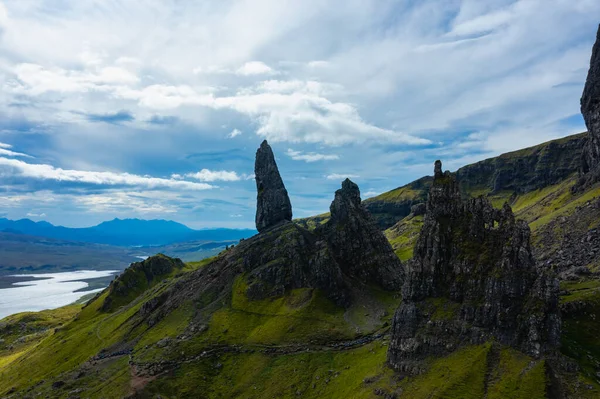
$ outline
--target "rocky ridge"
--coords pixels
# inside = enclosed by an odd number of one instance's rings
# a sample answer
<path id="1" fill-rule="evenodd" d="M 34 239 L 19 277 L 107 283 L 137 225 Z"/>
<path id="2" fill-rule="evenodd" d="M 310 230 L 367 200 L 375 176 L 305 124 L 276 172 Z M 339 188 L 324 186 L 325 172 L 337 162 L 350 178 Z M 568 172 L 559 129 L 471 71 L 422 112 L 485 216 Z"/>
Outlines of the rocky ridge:
<path id="1" fill-rule="evenodd" d="M 141 310 L 151 326 L 189 298 L 199 298 L 206 304 L 205 315 L 230 295 L 233 282 L 237 276 L 244 275 L 245 293 L 248 299 L 255 300 L 279 297 L 293 289 L 302 288 L 320 289 L 332 302 L 344 307 L 350 306 L 355 296 L 361 292 L 366 284 L 374 284 L 387 290 L 398 291 L 403 283 L 403 267 L 387 240 L 361 203 L 359 187 L 347 178 L 342 184 L 342 188 L 336 191 L 331 207 L 332 218 L 317 229 L 310 231 L 282 217 L 282 209 L 292 209 L 286 205 L 287 193 L 280 184 L 281 180 L 270 148 L 264 141 L 257 153 L 256 164 L 256 175 L 259 198 L 257 206 L 257 224 L 259 234 L 242 241 L 235 247 L 225 251 L 205 267 L 191 273 L 158 298 L 143 306 Z M 279 194 L 261 195 L 276 186 Z"/>
<path id="2" fill-rule="evenodd" d="M 101 309 L 104 311 L 110 311 L 129 302 L 146 289 L 161 280 L 167 277 L 177 270 L 180 270 L 186 266 L 180 259 L 168 257 L 159 253 L 140 262 L 132 263 L 124 272 L 111 282 L 108 288 L 109 293 L 102 305 Z"/>
<path id="3" fill-rule="evenodd" d="M 478 195 L 482 193 L 490 193 L 511 192 L 517 194 L 523 194 L 562 182 L 570 176 L 576 174 L 581 167 L 581 160 L 584 144 L 587 140 L 587 133 L 581 133 L 517 151 L 507 153 L 469 165 L 462 167 L 453 173 L 459 183 L 461 194 L 466 195 Z M 389 228 L 406 216 L 410 214 L 413 206 L 425 203 L 428 191 L 431 186 L 433 180 L 431 176 L 425 176 L 399 188 L 364 201 L 366 207 L 382 229 Z"/>
<path id="4" fill-rule="evenodd" d="M 560 336 L 560 318 L 558 310 L 558 281 L 551 272 L 537 267 L 531 253 L 529 228 L 525 222 L 516 220 L 507 203 L 501 210 L 496 209 L 483 197 L 463 201 L 457 180 L 449 172 L 441 173 L 441 164 L 437 160 L 433 183 L 428 196 L 424 223 L 415 248 L 413 259 L 407 264 L 405 282 L 402 289 L 403 300 L 394 317 L 387 362 L 396 370 L 411 373 L 423 372 L 425 358 L 432 356 L 442 356 L 464 345 L 480 343 L 494 339 L 503 344 L 515 347 L 536 358 L 557 348 Z"/>

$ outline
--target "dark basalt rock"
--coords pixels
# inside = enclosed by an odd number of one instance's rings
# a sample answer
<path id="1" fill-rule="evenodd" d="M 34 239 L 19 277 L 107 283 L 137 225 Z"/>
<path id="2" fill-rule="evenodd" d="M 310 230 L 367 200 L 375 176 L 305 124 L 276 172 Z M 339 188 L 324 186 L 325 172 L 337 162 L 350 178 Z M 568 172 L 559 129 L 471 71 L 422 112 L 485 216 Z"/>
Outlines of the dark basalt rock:
<path id="1" fill-rule="evenodd" d="M 332 300 L 342 306 L 347 306 L 352 302 L 353 290 L 365 283 L 373 283 L 390 290 L 400 290 L 403 280 L 403 271 L 402 266 L 385 237 L 379 230 L 367 211 L 362 207 L 359 188 L 356 184 L 347 179 L 342 184 L 342 189 L 336 191 L 335 198 L 330 206 L 331 216 L 329 221 L 311 232 L 294 223 L 284 223 L 277 227 L 244 242 L 235 248 L 243 253 L 243 270 L 248 273 L 248 295 L 252 300 L 283 295 L 287 290 L 304 287 L 321 289 Z"/>
<path id="2" fill-rule="evenodd" d="M 459 184 L 449 172 L 441 173 L 441 164 L 436 163 L 436 173 L 427 201 L 424 223 L 411 260 L 406 267 L 405 283 L 402 289 L 403 300 L 394 317 L 387 362 L 395 369 L 415 374 L 423 370 L 425 357 L 442 356 L 463 345 L 481 343 L 493 338 L 504 344 L 513 346 L 535 357 L 539 357 L 559 346 L 560 320 L 558 309 L 558 282 L 551 272 L 537 268 L 531 253 L 529 228 L 525 222 L 516 220 L 508 203 L 500 210 L 494 209 L 484 196 L 463 202 L 460 193 Z"/>
<path id="3" fill-rule="evenodd" d="M 600 27 L 599 25 L 596 41 L 593 47 L 590 62 L 590 66 L 581 99 L 581 112 L 584 118 L 589 134 L 588 139 L 585 145 L 582 158 L 581 175 L 580 181 L 576 189 L 584 188 L 600 180 Z"/>
<path id="4" fill-rule="evenodd" d="M 272 226 L 285 221 L 291 221 L 292 217 L 292 209 L 288 194 L 278 170 L 272 150 L 265 139 L 256 153 L 255 168 L 255 178 L 257 189 L 256 229 L 261 232 Z"/>
<path id="5" fill-rule="evenodd" d="M 298 288 L 320 289 L 324 295 L 340 306 L 347 307 L 351 305 L 355 296 L 363 295 L 366 284 L 375 284 L 385 289 L 399 291 L 403 282 L 403 267 L 390 245 L 370 215 L 362 205 L 358 186 L 349 180 L 344 180 L 331 205 L 331 217 L 328 222 L 311 231 L 287 220 L 274 218 L 266 212 L 271 207 L 263 207 L 259 212 L 263 220 L 278 221 L 273 224 L 265 224 L 258 234 L 221 253 L 214 261 L 205 267 L 189 274 L 155 300 L 150 300 L 143 305 L 140 312 L 148 324 L 153 325 L 184 301 L 194 297 L 202 304 L 205 314 L 220 307 L 231 293 L 233 282 L 237 276 L 244 275 L 246 295 L 251 301 L 281 296 L 290 290 Z M 272 158 L 272 151 L 268 149 L 269 157 Z M 262 143 L 260 152 L 267 143 Z"/>
<path id="6" fill-rule="evenodd" d="M 565 214 L 540 227 L 536 233 L 540 244 L 534 248 L 534 255 L 541 264 L 554 267 L 557 271 L 561 280 L 577 280 L 595 275 L 596 277 L 600 276 L 598 272 L 592 273 L 588 265 L 600 265 L 600 238 L 599 229 L 589 226 L 596 226 L 600 209 L 600 198 L 595 198 L 577 206 L 573 212 Z"/>
<path id="7" fill-rule="evenodd" d="M 322 236 L 327 243 L 330 252 L 345 274 L 359 279 L 363 281 L 376 283 L 390 290 L 399 290 L 403 280 L 403 270 L 390 244 L 368 212 L 362 205 L 358 186 L 347 178 L 342 184 L 342 188 L 335 193 L 335 198 L 330 207 L 330 221 L 316 229 L 316 234 Z"/>

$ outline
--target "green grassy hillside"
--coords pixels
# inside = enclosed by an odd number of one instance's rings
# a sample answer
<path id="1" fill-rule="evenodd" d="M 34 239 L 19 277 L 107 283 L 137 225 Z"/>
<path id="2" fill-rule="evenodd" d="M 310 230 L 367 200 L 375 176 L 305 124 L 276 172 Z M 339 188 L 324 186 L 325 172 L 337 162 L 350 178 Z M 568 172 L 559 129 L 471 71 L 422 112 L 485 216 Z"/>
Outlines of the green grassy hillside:
<path id="1" fill-rule="evenodd" d="M 404 397 L 411 398 L 546 398 L 559 378 L 569 397 L 595 398 L 600 391 L 593 379 L 598 351 L 594 334 L 598 318 L 590 318 L 586 309 L 565 321 L 564 352 L 581 362 L 583 373 L 562 373 L 555 375 L 544 361 L 536 361 L 512 349 L 491 343 L 463 348 L 444 358 L 430 359 L 427 373 L 409 378 L 395 373 L 385 365 L 390 317 L 401 300 L 392 293 L 369 288 L 362 299 L 346 310 L 335 305 L 316 289 L 297 289 L 275 299 L 252 301 L 247 298 L 245 275 L 238 276 L 232 287 L 230 299 L 224 301 L 210 316 L 206 324 L 199 322 L 197 311 L 199 304 L 187 301 L 156 324 L 143 322 L 143 306 L 183 280 L 188 273 L 208 265 L 210 260 L 189 265 L 146 289 L 130 302 L 108 312 L 100 308 L 110 293 L 108 289 L 85 307 L 71 306 L 53 311 L 12 316 L 4 320 L 3 339 L 7 342 L 19 341 L 23 331 L 14 326 L 27 325 L 27 332 L 40 328 L 44 332 L 20 346 L 0 352 L 0 397 L 57 397 L 121 398 L 130 395 L 142 398 L 240 398 L 261 398 L 265 397 L 348 398 Z M 597 300 L 599 284 L 588 283 L 564 286 L 571 293 L 562 301 L 572 303 L 583 300 L 588 306 Z"/>
<path id="2" fill-rule="evenodd" d="M 85 306 L 75 305 L 51 311 L 14 315 L 0 321 L 0 397 L 99 398 L 298 398 L 594 398 L 599 397 L 600 341 L 595 333 L 600 330 L 600 282 L 591 274 L 566 279 L 562 283 L 561 305 L 563 313 L 562 353 L 572 358 L 537 360 L 494 342 L 460 348 L 447 357 L 427 359 L 427 372 L 414 377 L 394 372 L 385 365 L 391 317 L 401 301 L 400 294 L 363 284 L 355 285 L 353 304 L 345 309 L 329 300 L 326 292 L 310 288 L 291 289 L 267 299 L 251 300 L 248 295 L 251 276 L 234 249 L 204 261 L 185 264 L 161 255 L 133 265 L 108 288 Z M 469 196 L 486 195 L 497 208 L 509 201 L 517 216 L 529 222 L 535 253 L 552 267 L 564 267 L 575 255 L 561 256 L 561 251 L 571 254 L 598 226 L 600 219 L 597 204 L 600 197 L 600 185 L 575 195 L 571 190 L 576 178 L 568 158 L 555 152 L 566 151 L 581 139 L 576 136 L 506 155 L 461 169 L 468 182 L 461 187 Z M 365 203 L 385 203 L 379 208 L 387 223 L 398 216 L 399 210 L 424 201 L 430 178 L 424 178 Z M 402 261 L 412 258 L 412 251 L 423 222 L 423 215 L 409 214 L 384 232 Z M 535 166 L 520 183 L 525 189 L 510 188 L 501 177 L 524 165 Z M 575 261 L 584 263 L 591 272 L 598 269 L 597 254 L 587 252 Z M 215 292 L 201 289 L 205 282 L 218 281 L 228 272 L 232 277 Z M 327 221 L 328 214 L 298 221 L 311 229 Z M 214 267 L 234 256 L 236 267 L 222 272 Z M 557 173 L 543 174 L 550 166 L 560 169 Z M 168 311 L 157 315 L 156 308 L 163 305 Z"/>
<path id="3" fill-rule="evenodd" d="M 360 348 L 381 339 L 400 300 L 398 295 L 372 287 L 363 292 L 359 302 L 347 309 L 340 308 L 327 299 L 320 290 L 306 289 L 292 290 L 282 297 L 258 301 L 250 301 L 246 295 L 247 283 L 244 274 L 237 277 L 229 295 L 223 296 L 223 302 L 205 318 L 197 312 L 204 307 L 190 299 L 157 323 L 150 323 L 144 319 L 144 305 L 160 298 L 165 291 L 174 286 L 191 271 L 204 267 L 210 260 L 174 270 L 169 276 L 164 275 L 141 291 L 138 284 L 131 287 L 136 296 L 124 295 L 125 300 L 111 300 L 109 309 L 104 306 L 108 298 L 115 295 L 115 286 L 126 286 L 128 281 L 141 280 L 139 265 L 122 274 L 118 280 L 59 329 L 50 330 L 28 350 L 16 350 L 4 353 L 0 359 L 0 397 L 11 394 L 21 398 L 32 386 L 34 392 L 55 397 L 67 397 L 72 392 L 85 392 L 86 397 L 121 397 L 141 390 L 158 375 L 184 374 L 179 384 L 187 385 L 200 389 L 189 377 L 195 373 L 203 373 L 208 364 L 236 365 L 247 357 L 252 361 L 254 353 L 297 355 L 304 352 L 336 352 L 346 348 Z M 219 366 L 212 372 L 216 377 L 209 384 L 228 384 L 220 372 L 226 366 Z M 80 307 L 70 307 L 55 312 L 77 311 Z M 177 379 L 167 383 L 160 378 L 161 384 L 175 384 Z M 216 360 L 226 355 L 230 361 Z M 252 369 L 254 363 L 248 363 L 248 370 Z M 229 397 L 223 389 L 223 397 Z"/>

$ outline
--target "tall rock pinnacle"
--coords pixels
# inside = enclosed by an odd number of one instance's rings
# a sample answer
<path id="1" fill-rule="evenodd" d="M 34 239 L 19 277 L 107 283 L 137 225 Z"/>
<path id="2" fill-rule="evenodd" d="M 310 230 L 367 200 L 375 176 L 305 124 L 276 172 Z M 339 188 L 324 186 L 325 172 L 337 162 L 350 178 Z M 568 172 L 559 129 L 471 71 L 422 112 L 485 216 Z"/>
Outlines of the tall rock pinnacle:
<path id="1" fill-rule="evenodd" d="M 584 149 L 581 171 L 583 175 L 580 184 L 584 186 L 591 184 L 600 179 L 600 27 L 599 25 L 596 41 L 593 47 L 590 62 L 590 66 L 581 99 L 581 112 L 584 118 L 589 134 L 589 138 Z"/>
<path id="2" fill-rule="evenodd" d="M 256 228 L 260 232 L 283 221 L 291 221 L 292 217 L 292 208 L 287 191 L 282 180 L 271 148 L 265 139 L 257 150 L 255 164 L 255 177 L 257 189 L 257 195 Z"/>

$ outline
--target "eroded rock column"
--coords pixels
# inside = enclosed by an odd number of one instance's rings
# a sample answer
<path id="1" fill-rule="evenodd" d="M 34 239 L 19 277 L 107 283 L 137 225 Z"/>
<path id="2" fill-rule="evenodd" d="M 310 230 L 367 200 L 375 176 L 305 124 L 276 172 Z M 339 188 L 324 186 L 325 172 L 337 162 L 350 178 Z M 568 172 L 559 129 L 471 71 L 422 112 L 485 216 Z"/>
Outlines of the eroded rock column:
<path id="1" fill-rule="evenodd" d="M 276 225 L 284 221 L 291 221 L 292 217 L 292 208 L 287 191 L 282 180 L 271 148 L 265 139 L 257 150 L 255 164 L 255 178 L 257 189 L 257 208 L 255 221 L 257 230 L 261 232 L 272 226 Z"/>

